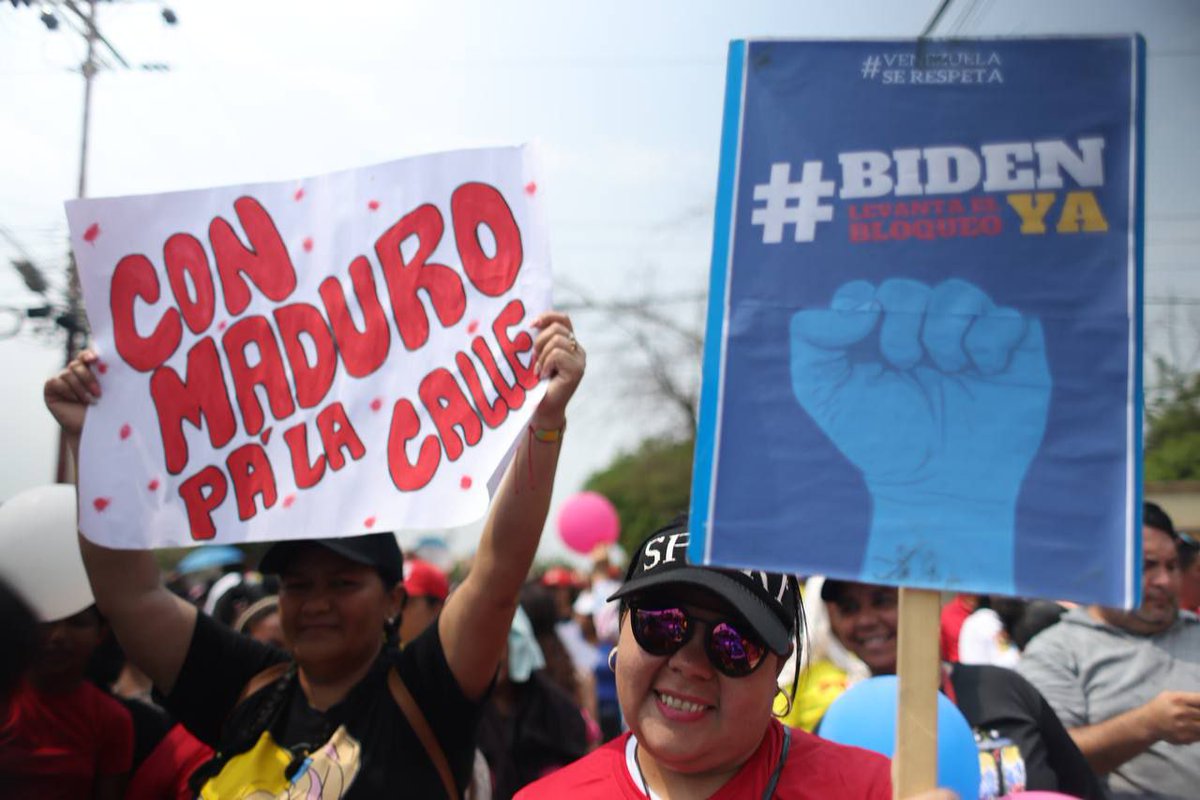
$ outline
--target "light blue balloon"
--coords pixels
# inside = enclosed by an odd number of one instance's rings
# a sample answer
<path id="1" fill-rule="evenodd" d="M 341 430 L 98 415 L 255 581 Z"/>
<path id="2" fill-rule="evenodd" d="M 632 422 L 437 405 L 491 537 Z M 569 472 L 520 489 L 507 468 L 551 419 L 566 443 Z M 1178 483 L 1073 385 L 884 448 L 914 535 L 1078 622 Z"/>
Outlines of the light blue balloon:
<path id="1" fill-rule="evenodd" d="M 879 676 L 857 684 L 840 696 L 828 709 L 820 724 L 819 733 L 822 737 L 839 743 L 861 747 L 891 757 L 895 748 L 898 682 L 896 676 Z M 956 791 L 963 800 L 979 798 L 980 774 L 978 751 L 971 728 L 961 713 L 947 697 L 938 693 L 938 785 Z"/>

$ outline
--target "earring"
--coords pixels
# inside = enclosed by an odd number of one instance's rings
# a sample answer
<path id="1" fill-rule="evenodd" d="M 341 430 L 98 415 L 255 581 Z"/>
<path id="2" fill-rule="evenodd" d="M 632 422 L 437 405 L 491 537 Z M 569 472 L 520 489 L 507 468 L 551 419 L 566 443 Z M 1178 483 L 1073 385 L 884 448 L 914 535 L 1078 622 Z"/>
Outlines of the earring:
<path id="1" fill-rule="evenodd" d="M 618 648 L 614 646 L 610 652 L 607 659 L 609 668 L 614 674 L 616 671 L 616 661 Z"/>
<path id="2" fill-rule="evenodd" d="M 782 713 L 777 713 L 774 709 L 775 704 L 773 701 L 773 706 L 772 715 L 780 719 L 785 718 L 791 713 L 793 706 L 793 697 L 782 687 L 777 687 L 776 695 L 782 694 L 786 704 L 785 709 Z"/>

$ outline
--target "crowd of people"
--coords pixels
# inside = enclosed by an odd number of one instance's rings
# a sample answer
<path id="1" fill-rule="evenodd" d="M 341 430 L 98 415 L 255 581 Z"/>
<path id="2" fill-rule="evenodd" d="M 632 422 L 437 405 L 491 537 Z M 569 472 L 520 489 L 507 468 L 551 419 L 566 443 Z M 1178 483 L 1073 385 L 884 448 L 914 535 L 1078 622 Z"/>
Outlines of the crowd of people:
<path id="1" fill-rule="evenodd" d="M 1053 602 L 956 595 L 943 606 L 941 618 L 942 691 L 953 700 L 975 732 L 981 763 L 981 798 L 994 798 L 1018 790 L 1058 791 L 1079 798 L 1188 798 L 1198 796 L 1200 771 L 1200 573 L 1194 567 L 1200 547 L 1189 534 L 1177 532 L 1169 516 L 1155 503 L 1144 503 L 1142 604 L 1131 612 Z M 809 660 L 800 673 L 800 690 L 784 721 L 807 730 L 817 729 L 827 708 L 851 686 L 874 675 L 894 674 L 897 662 L 898 590 L 892 587 L 810 578 L 806 599 L 811 644 Z M 784 670 L 781 685 L 794 673 Z"/>
<path id="2" fill-rule="evenodd" d="M 534 555 L 545 523 L 569 403 L 587 363 L 565 314 L 549 313 L 538 320 L 534 365 L 548 387 L 496 493 L 470 568 L 455 582 L 437 565 L 403 553 L 391 533 L 275 542 L 255 564 L 235 562 L 198 574 L 163 576 L 151 551 L 110 549 L 78 537 L 95 603 L 61 619 L 44 620 L 0 582 L 0 608 L 8 646 L 0 658 L 0 798 L 362 798 L 401 797 L 540 798 L 892 798 L 892 778 L 887 757 L 821 737 L 821 720 L 840 694 L 859 681 L 896 672 L 899 613 L 895 587 L 692 565 L 687 556 L 688 519 L 668 521 L 619 566 L 597 551 L 590 573 L 534 568 Z M 1197 545 L 1155 505 L 1145 505 L 1143 604 L 1133 611 L 960 595 L 943 605 L 941 686 L 974 731 L 981 768 L 981 800 L 1026 790 L 1048 790 L 1082 798 L 1194 798 L 1200 785 L 1200 631 Z M 45 401 L 76 453 L 87 407 L 101 394 L 93 355 L 85 352 L 46 384 Z M 935 789 L 920 800 L 954 796 Z"/>

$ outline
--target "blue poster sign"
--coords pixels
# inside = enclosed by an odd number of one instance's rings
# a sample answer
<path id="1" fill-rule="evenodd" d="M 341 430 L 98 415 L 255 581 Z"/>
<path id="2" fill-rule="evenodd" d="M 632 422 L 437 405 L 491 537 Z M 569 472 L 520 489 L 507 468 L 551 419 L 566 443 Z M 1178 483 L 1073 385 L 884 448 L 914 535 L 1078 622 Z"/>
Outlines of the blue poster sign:
<path id="1" fill-rule="evenodd" d="M 1141 169 L 1145 46 L 1140 36 L 929 41 L 734 41 L 730 49 L 698 439 L 693 483 L 691 557 L 705 563 L 781 570 L 904 586 L 1056 598 L 1123 606 L 1137 603 L 1140 584 L 1141 334 Z"/>

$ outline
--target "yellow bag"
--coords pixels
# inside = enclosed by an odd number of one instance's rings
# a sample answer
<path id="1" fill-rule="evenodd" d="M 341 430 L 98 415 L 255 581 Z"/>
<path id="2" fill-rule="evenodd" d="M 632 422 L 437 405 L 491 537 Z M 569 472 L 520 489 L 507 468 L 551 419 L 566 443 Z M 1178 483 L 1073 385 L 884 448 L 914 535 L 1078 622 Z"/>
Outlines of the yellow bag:
<path id="1" fill-rule="evenodd" d="M 203 800 L 281 800 L 285 798 L 300 800 L 339 800 L 351 786 L 361 766 L 362 749 L 360 743 L 349 734 L 344 725 L 337 728 L 326 743 L 308 753 L 289 779 L 286 773 L 295 760 L 294 753 L 276 743 L 270 733 L 270 721 L 278 712 L 278 707 L 269 716 L 268 727 L 250 749 L 230 758 L 221 765 L 219 773 L 205 781 L 199 769 L 193 777 L 197 782 L 204 780 L 198 794 Z M 393 699 L 410 725 L 440 777 L 447 797 L 454 798 L 459 795 L 448 761 L 427 719 L 393 666 L 388 672 L 388 686 Z M 268 667 L 249 681 L 238 699 L 238 703 L 272 683 L 278 683 L 277 696 L 273 699 L 281 703 L 288 685 L 294 676 L 294 665 L 283 663 Z"/>
<path id="2" fill-rule="evenodd" d="M 288 750 L 279 746 L 268 731 L 264 731 L 252 749 L 228 759 L 220 773 L 207 781 L 202 788 L 200 795 L 203 800 L 241 800 L 256 792 L 266 792 L 268 796 L 274 797 L 285 791 L 291 782 L 283 774 L 294 757 Z"/>
<path id="3" fill-rule="evenodd" d="M 253 798 L 318 798 L 322 800 L 339 800 L 350 787 L 360 768 L 361 746 L 342 725 L 334 732 L 329 741 L 312 751 L 289 780 L 284 773 L 293 760 L 293 754 L 275 743 L 269 731 L 263 732 L 253 748 L 229 759 L 218 775 L 208 780 L 201 789 L 202 800 L 246 800 Z"/>

